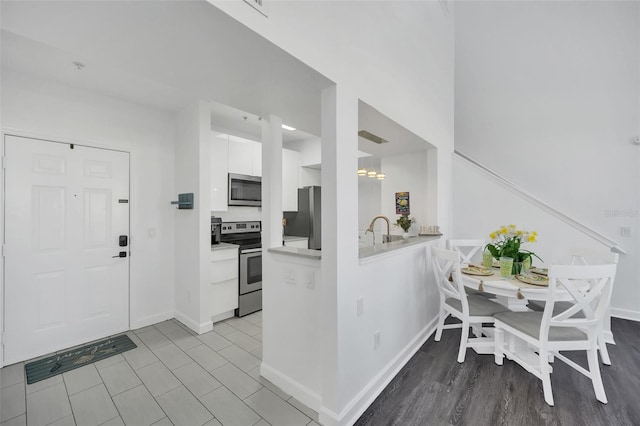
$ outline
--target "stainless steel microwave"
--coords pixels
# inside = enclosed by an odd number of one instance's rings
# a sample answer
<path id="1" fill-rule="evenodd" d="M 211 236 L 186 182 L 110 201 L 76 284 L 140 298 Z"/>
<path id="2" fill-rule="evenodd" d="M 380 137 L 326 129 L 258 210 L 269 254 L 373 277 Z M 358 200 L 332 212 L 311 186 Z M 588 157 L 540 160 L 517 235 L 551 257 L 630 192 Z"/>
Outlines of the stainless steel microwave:
<path id="1" fill-rule="evenodd" d="M 228 176 L 228 206 L 252 206 L 261 207 L 261 177 L 229 173 Z"/>

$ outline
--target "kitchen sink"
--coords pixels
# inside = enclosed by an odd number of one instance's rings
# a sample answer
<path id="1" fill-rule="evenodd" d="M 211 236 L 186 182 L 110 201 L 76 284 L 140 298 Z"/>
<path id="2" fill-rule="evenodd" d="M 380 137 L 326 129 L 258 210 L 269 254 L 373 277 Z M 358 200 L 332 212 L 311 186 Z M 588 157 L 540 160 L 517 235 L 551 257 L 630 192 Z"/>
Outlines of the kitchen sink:
<path id="1" fill-rule="evenodd" d="M 359 247 L 364 247 L 371 246 L 373 245 L 370 237 L 367 239 L 360 239 L 359 242 Z M 388 236 L 390 237 L 388 242 L 402 241 L 403 239 L 402 235 L 392 235 Z M 376 246 L 387 243 L 387 235 L 384 235 L 384 237 L 385 243 L 376 242 Z M 379 236 L 376 236 L 376 240 L 378 240 Z"/>

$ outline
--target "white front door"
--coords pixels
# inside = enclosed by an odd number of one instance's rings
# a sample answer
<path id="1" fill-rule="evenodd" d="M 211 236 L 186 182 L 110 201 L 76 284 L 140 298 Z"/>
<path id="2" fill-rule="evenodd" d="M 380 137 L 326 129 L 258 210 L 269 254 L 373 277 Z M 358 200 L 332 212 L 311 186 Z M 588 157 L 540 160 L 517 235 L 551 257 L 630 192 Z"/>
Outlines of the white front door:
<path id="1" fill-rule="evenodd" d="M 4 306 L 5 318 L 4 360 L 6 365 L 121 332 L 129 329 L 129 246 L 119 246 L 119 236 L 129 236 L 129 153 L 6 135 L 5 140 L 5 258 Z M 122 251 L 127 257 L 116 257 Z"/>

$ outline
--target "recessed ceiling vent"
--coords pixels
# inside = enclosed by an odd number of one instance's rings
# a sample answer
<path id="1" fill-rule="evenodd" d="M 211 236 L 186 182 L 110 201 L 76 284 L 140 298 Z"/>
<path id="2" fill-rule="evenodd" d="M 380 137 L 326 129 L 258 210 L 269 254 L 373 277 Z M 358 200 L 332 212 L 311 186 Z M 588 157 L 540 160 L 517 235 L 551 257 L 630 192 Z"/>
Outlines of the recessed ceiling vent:
<path id="1" fill-rule="evenodd" d="M 390 142 L 384 139 L 365 130 L 361 130 L 357 132 L 359 136 L 377 144 L 382 144 Z"/>

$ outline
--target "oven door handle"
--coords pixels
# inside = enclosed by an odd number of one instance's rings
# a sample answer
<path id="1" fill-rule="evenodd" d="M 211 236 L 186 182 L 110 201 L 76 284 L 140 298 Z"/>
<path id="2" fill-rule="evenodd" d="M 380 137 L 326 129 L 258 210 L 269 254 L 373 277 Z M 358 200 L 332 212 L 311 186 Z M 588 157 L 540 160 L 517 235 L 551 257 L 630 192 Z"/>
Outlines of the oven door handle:
<path id="1" fill-rule="evenodd" d="M 240 254 L 247 254 L 254 253 L 258 253 L 262 251 L 262 248 L 256 248 L 252 249 L 241 249 Z"/>

